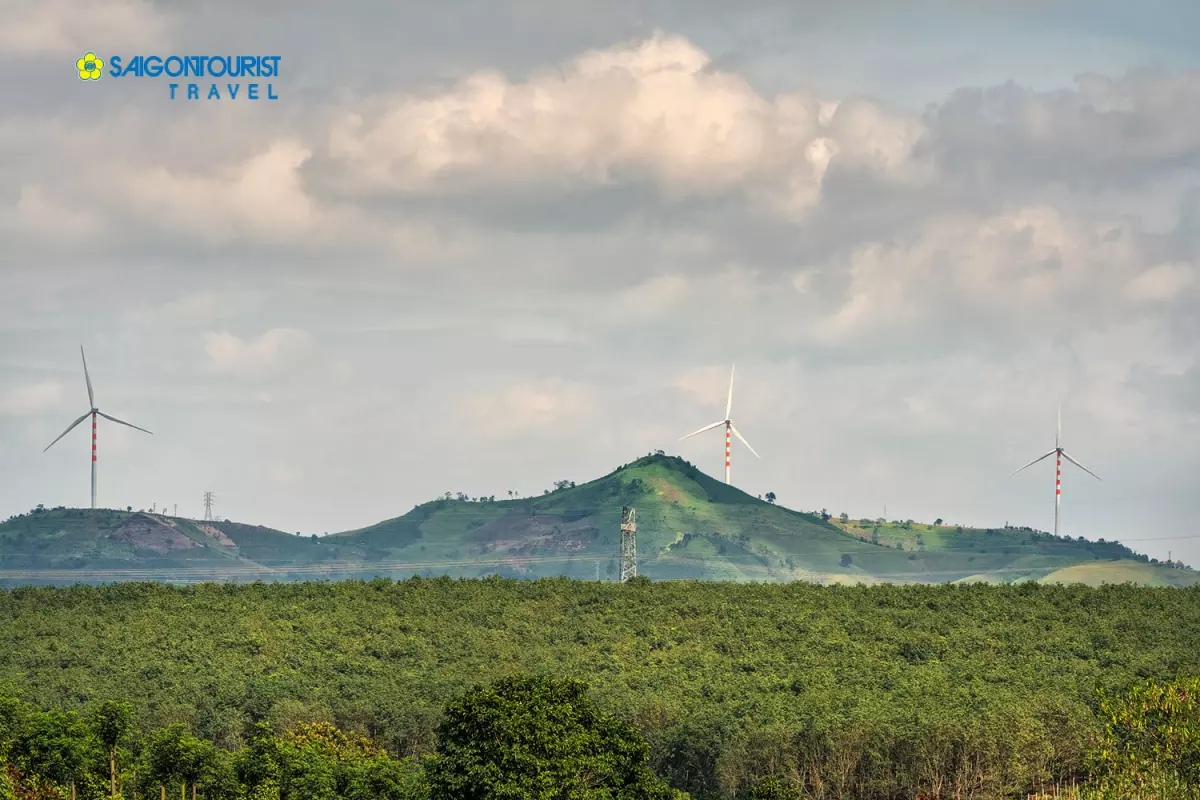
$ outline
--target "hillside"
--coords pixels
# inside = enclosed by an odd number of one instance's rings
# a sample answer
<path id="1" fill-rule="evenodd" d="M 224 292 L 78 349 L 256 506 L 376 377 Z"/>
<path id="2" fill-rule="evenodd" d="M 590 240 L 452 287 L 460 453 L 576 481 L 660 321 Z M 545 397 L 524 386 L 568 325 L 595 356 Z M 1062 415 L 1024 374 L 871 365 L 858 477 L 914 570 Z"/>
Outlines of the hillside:
<path id="1" fill-rule="evenodd" d="M 1060 569 L 1040 579 L 1042 583 L 1084 584 L 1095 587 L 1105 584 L 1134 583 L 1154 587 L 1187 587 L 1200 585 L 1200 574 L 1193 571 L 1177 569 L 1166 569 L 1138 561 L 1121 560 L 1117 561 L 1091 562 Z"/>
<path id="2" fill-rule="evenodd" d="M 639 574 L 658 580 L 681 579 L 782 582 L 803 580 L 826 583 L 881 583 L 1015 582 L 1035 580 L 1134 580 L 1163 586 L 1197 583 L 1195 573 L 1158 566 L 1118 543 L 1062 539 L 1027 529 L 980 530 L 897 522 L 833 520 L 780 507 L 711 478 L 680 458 L 657 455 L 643 457 L 601 478 L 578 486 L 566 483 L 540 496 L 504 500 L 443 498 L 419 505 L 405 515 L 361 529 L 322 537 L 302 537 L 267 528 L 228 522 L 202 523 L 152 514 L 64 509 L 42 510 L 0 523 L 0 584 L 123 581 L 267 580 L 422 575 L 598 578 L 612 580 L 618 572 L 619 520 L 622 505 L 637 507 Z"/>

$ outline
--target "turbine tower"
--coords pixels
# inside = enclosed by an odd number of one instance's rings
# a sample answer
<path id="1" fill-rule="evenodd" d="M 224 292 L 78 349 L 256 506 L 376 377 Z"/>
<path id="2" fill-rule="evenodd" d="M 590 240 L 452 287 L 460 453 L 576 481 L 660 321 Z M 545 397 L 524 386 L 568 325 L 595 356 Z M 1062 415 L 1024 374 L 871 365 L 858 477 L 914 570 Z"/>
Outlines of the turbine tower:
<path id="1" fill-rule="evenodd" d="M 725 419 L 711 424 L 681 438 L 681 441 L 720 426 L 725 425 L 725 483 L 730 484 L 731 462 L 731 435 L 737 437 L 757 458 L 761 458 L 738 431 L 734 425 L 731 417 L 733 382 L 734 372 L 731 367 L 731 374 Z"/>
<path id="2" fill-rule="evenodd" d="M 149 434 L 152 432 L 111 416 L 99 410 L 95 402 L 93 389 L 87 367 L 86 360 L 82 346 L 80 347 L 89 399 L 90 410 L 75 421 L 57 438 L 47 446 L 43 452 L 47 451 L 68 433 L 90 416 L 92 420 L 91 489 L 91 509 L 96 509 L 97 436 L 97 417 L 103 417 L 108 420 Z"/>
<path id="3" fill-rule="evenodd" d="M 1059 525 L 1061 498 L 1061 473 L 1062 459 L 1064 458 L 1096 479 L 1101 480 L 1098 475 L 1089 470 L 1065 452 L 1061 445 L 1061 403 L 1059 404 L 1057 418 L 1057 426 L 1055 448 L 1010 474 L 1014 475 L 1052 455 L 1056 455 L 1055 507 L 1054 518 L 1054 535 L 1059 535 Z"/>

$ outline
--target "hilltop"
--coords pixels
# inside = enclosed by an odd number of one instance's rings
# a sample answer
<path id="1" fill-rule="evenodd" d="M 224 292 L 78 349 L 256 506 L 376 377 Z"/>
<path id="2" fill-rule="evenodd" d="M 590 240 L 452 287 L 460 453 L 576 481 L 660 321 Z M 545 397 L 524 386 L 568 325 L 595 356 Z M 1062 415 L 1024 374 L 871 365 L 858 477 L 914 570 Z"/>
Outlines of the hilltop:
<path id="1" fill-rule="evenodd" d="M 404 515 L 364 528 L 322 537 L 303 537 L 268 528 L 224 521 L 200 522 L 141 512 L 61 509 L 41 510 L 0 523 L 0 583 L 142 580 L 264 580 L 421 575 L 603 578 L 616 578 L 621 506 L 637 507 L 639 574 L 658 580 L 681 579 L 744 582 L 909 583 L 1061 581 L 1091 583 L 1133 581 L 1174 587 L 1200 583 L 1197 573 L 1157 565 L 1119 543 L 1072 540 L 1022 528 L 972 529 L 955 526 L 842 519 L 787 509 L 715 480 L 680 458 L 657 454 L 641 458 L 580 486 L 563 481 L 540 496 L 510 499 L 446 497 L 420 504 Z"/>

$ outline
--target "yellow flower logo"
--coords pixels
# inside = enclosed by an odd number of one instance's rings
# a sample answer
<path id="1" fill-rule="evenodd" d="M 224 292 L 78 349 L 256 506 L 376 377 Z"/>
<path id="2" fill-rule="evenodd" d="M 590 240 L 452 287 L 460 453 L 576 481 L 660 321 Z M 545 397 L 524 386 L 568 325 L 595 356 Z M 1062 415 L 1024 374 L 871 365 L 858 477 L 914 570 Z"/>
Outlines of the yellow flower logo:
<path id="1" fill-rule="evenodd" d="M 104 61 L 93 53 L 89 52 L 83 57 L 77 60 L 76 65 L 81 80 L 96 80 L 100 78 L 104 67 Z"/>

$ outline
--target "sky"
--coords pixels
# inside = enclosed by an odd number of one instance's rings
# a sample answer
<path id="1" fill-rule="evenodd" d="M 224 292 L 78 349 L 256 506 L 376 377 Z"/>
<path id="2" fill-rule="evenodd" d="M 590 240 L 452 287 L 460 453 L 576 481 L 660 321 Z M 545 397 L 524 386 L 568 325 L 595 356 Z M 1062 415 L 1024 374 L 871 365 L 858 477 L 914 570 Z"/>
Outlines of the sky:
<path id="1" fill-rule="evenodd" d="M 1053 527 L 1053 458 L 1011 477 L 1012 470 L 1053 448 L 1059 402 L 1066 451 L 1104 480 L 1064 465 L 1061 534 L 1126 541 L 1141 553 L 1200 562 L 1200 46 L 1200 8 L 1190 2 L 941 1 L 449 0 L 436 4 L 107 0 L 1 0 L 0 10 L 0 454 L 0 519 L 38 505 L 87 506 L 90 441 L 85 423 L 44 454 L 42 449 L 89 407 L 78 347 L 85 347 L 100 410 L 153 431 L 151 436 L 100 420 L 98 505 L 201 513 L 211 490 L 217 516 L 315 535 L 367 526 L 446 492 L 539 495 L 557 480 L 587 481 L 659 448 L 720 476 L 724 445 L 719 430 L 680 442 L 680 436 L 723 417 L 730 371 L 736 363 L 732 418 L 762 459 L 734 442 L 732 483 L 797 509 L 971 525 Z M 170 100 L 165 78 L 78 80 L 74 62 L 86 52 L 111 55 L 280 55 L 273 99 Z"/>

